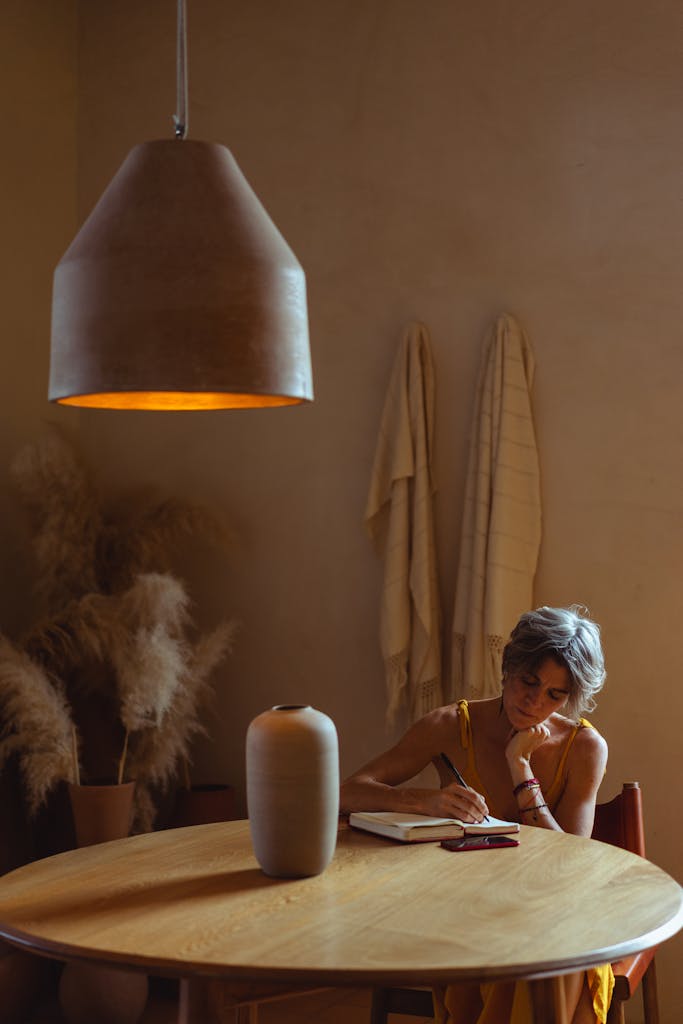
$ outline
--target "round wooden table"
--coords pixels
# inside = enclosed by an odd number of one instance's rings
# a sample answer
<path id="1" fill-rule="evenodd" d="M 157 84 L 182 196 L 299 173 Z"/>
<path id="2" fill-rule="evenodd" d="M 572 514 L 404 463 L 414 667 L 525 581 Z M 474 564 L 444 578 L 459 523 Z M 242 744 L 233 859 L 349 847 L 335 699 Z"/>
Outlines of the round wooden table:
<path id="1" fill-rule="evenodd" d="M 404 845 L 342 827 L 333 861 L 321 876 L 292 880 L 265 877 L 254 858 L 246 820 L 169 830 L 70 851 L 23 867 L 0 878 L 0 935 L 13 943 L 58 959 L 95 961 L 181 977 L 181 1021 L 225 1020 L 236 999 L 259 999 L 259 993 L 325 986 L 420 985 L 468 980 L 554 977 L 655 945 L 675 934 L 683 924 L 683 892 L 675 880 L 644 859 L 592 840 L 522 826 L 519 848 L 450 853 L 433 843 Z M 536 1006 L 545 1000 L 544 1024 L 555 1020 L 550 987 L 537 981 Z"/>

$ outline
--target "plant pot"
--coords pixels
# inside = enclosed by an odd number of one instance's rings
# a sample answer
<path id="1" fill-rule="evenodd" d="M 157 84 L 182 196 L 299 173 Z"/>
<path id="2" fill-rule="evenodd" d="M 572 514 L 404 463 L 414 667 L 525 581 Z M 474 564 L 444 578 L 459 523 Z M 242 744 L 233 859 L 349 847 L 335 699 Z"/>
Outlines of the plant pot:
<path id="1" fill-rule="evenodd" d="M 231 820 L 235 819 L 235 791 L 233 786 L 222 784 L 201 784 L 186 788 L 177 789 L 175 803 L 168 827 L 173 828 Z"/>
<path id="2" fill-rule="evenodd" d="M 130 831 L 135 783 L 129 782 L 118 785 L 83 785 L 69 784 L 69 793 L 76 834 L 77 845 L 81 847 L 126 837 Z"/>
<path id="3" fill-rule="evenodd" d="M 123 969 L 80 963 L 67 963 L 62 971 L 59 987 L 60 1006 L 65 1020 L 70 1024 L 137 1024 L 143 1014 L 148 994 L 148 980 L 146 974 Z M 127 837 L 130 831 L 135 782 L 121 784 L 93 785 L 68 785 L 78 847 L 82 847 Z"/>

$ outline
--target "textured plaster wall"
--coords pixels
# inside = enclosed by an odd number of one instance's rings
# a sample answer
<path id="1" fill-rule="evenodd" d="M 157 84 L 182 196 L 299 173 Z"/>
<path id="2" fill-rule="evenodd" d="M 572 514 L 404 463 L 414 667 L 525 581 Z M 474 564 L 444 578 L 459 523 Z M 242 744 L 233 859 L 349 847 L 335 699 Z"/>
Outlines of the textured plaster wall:
<path id="1" fill-rule="evenodd" d="M 683 237 L 681 117 L 683 10 L 675 0 L 542 3 L 350 0 L 189 0 L 190 135 L 227 144 L 307 271 L 316 402 L 305 409 L 183 415 L 49 411 L 42 398 L 46 384 L 49 269 L 68 240 L 75 180 L 82 220 L 133 143 L 170 134 L 174 104 L 174 5 L 168 0 L 91 0 L 78 5 L 78 175 L 73 175 L 73 4 L 18 4 L 8 5 L 35 42 L 36 75 L 19 61 L 17 97 L 31 96 L 30 118 L 19 123 L 1 193 L 13 231 L 3 247 L 6 284 L 2 453 L 47 416 L 78 432 L 110 487 L 147 482 L 208 501 L 230 513 L 239 540 L 230 559 L 197 548 L 185 561 L 201 614 L 208 623 L 229 612 L 244 623 L 234 656 L 222 675 L 209 740 L 197 750 L 195 777 L 243 782 L 243 738 L 250 718 L 275 702 L 309 701 L 332 715 L 339 730 L 344 772 L 387 743 L 377 632 L 379 572 L 361 524 L 383 395 L 401 331 L 410 317 L 421 317 L 432 330 L 437 376 L 437 525 L 446 623 L 450 619 L 473 388 L 483 335 L 499 310 L 515 312 L 528 330 L 537 357 L 535 408 L 542 468 L 544 539 L 536 586 L 536 603 L 584 602 L 603 626 L 610 679 L 594 719 L 609 739 L 611 755 L 603 796 L 631 777 L 645 785 L 650 857 L 681 879 L 681 826 L 677 787 L 683 695 L 678 679 L 683 563 L 682 407 Z M 659 955 L 663 1024 L 676 1024 L 683 1013 L 680 936 Z"/>
<path id="2" fill-rule="evenodd" d="M 21 542 L 21 526 L 7 488 L 6 465 L 18 446 L 39 432 L 44 421 L 57 418 L 45 401 L 49 345 L 50 299 L 53 268 L 78 223 L 76 205 L 76 0 L 2 0 L 0 7 L 0 93 L 2 97 L 2 140 L 0 144 L 0 386 L 3 394 L 0 406 L 0 515 L 3 536 L 0 545 L 0 571 L 5 584 L 0 595 L 0 628 L 11 634 L 24 623 L 31 604 L 26 574 L 29 569 Z"/>

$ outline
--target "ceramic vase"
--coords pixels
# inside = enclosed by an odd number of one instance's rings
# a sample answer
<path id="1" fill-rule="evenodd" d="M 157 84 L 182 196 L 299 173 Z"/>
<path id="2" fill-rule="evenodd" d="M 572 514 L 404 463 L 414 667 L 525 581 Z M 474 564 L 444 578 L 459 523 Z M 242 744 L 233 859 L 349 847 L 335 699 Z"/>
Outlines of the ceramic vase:
<path id="1" fill-rule="evenodd" d="M 336 727 L 328 716 L 308 705 L 279 705 L 257 716 L 248 727 L 246 745 L 247 805 L 252 841 L 257 861 L 266 874 L 275 877 L 304 877 L 320 874 L 332 859 L 336 844 L 339 808 L 339 760 Z"/>
<path id="2" fill-rule="evenodd" d="M 59 986 L 60 1005 L 64 1019 L 71 1024 L 138 1024 L 146 1006 L 148 995 L 148 979 L 144 973 L 111 967 L 72 962 L 65 965 L 61 974 Z M 117 785 L 69 785 L 69 792 L 78 846 L 82 847 L 127 837 L 130 832 L 135 782 L 130 782 Z"/>

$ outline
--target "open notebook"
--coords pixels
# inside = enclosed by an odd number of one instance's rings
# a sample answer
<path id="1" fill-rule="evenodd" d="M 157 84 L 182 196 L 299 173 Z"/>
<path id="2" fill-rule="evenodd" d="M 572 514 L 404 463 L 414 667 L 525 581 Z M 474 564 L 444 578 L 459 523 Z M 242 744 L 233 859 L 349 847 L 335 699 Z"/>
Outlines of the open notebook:
<path id="1" fill-rule="evenodd" d="M 458 819 L 434 817 L 424 815 L 401 812 L 352 812 L 349 817 L 349 824 L 353 827 L 405 842 L 431 841 L 461 837 L 467 835 L 505 835 L 519 832 L 519 823 L 498 819 L 489 815 L 488 820 L 477 824 L 463 822 Z"/>

